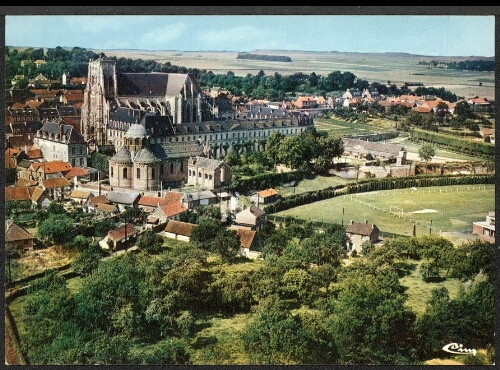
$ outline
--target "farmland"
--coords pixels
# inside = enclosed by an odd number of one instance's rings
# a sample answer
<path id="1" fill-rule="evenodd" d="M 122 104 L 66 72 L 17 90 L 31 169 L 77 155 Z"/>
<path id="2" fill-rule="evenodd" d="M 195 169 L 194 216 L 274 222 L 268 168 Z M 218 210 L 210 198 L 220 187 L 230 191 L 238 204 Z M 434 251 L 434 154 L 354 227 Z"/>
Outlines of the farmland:
<path id="1" fill-rule="evenodd" d="M 436 57 L 398 53 L 378 53 L 374 54 L 327 51 L 321 52 L 270 50 L 249 51 L 254 54 L 279 55 L 285 55 L 291 58 L 293 62 L 281 62 L 241 59 L 236 59 L 238 52 L 226 51 L 188 51 L 106 50 L 93 50 L 97 52 L 103 51 L 106 55 L 133 59 L 154 60 L 161 63 L 169 62 L 174 65 L 211 71 L 215 74 L 225 74 L 231 70 L 236 76 L 257 75 L 261 70 L 268 76 L 277 73 L 284 75 L 291 75 L 299 71 L 306 74 L 314 73 L 325 76 L 334 71 L 351 72 L 359 78 L 370 82 L 391 83 L 401 87 L 405 82 L 414 83 L 422 83 L 427 87 L 443 88 L 457 95 L 468 97 L 478 96 L 494 98 L 494 72 L 478 72 L 433 68 L 423 65 L 418 65 L 418 61 L 435 59 Z M 467 57 L 439 57 L 444 61 L 463 61 Z"/>

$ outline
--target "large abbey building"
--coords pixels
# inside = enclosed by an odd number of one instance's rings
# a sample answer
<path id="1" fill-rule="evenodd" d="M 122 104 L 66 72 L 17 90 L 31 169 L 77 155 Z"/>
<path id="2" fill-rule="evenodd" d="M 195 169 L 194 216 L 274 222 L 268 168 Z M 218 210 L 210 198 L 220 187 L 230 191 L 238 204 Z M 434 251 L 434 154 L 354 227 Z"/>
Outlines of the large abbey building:
<path id="1" fill-rule="evenodd" d="M 231 149 L 240 150 L 243 146 L 253 150 L 262 150 L 266 138 L 274 132 L 282 132 L 285 136 L 298 135 L 313 124 L 312 118 L 297 112 L 289 113 L 278 118 L 239 119 L 221 118 L 217 108 L 212 105 L 210 97 L 204 94 L 192 75 L 172 73 L 117 73 L 116 62 L 102 54 L 99 58 L 89 62 L 87 85 L 85 89 L 82 110 L 82 134 L 91 148 L 107 146 L 113 147 L 116 154 L 109 160 L 110 186 L 138 190 L 157 190 L 163 185 L 168 186 L 188 180 L 188 164 L 190 158 L 204 156 L 214 159 L 221 158 Z"/>

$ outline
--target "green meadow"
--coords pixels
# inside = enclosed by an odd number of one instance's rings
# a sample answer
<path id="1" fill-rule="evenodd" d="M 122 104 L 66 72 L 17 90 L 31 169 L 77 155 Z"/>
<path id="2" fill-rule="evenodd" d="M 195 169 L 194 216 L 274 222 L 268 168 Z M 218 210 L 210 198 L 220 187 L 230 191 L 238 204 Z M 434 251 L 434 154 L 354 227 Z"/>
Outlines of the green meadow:
<path id="1" fill-rule="evenodd" d="M 411 236 L 415 225 L 417 236 L 426 235 L 430 233 L 449 232 L 457 232 L 470 233 L 472 229 L 472 223 L 476 221 L 484 221 L 488 212 L 495 210 L 495 185 L 460 185 L 422 188 L 379 191 L 341 196 L 297 207 L 284 211 L 276 213 L 277 216 L 291 217 L 300 220 L 347 224 L 352 220 L 359 222 L 367 221 L 377 225 L 383 236 L 396 235 Z"/>

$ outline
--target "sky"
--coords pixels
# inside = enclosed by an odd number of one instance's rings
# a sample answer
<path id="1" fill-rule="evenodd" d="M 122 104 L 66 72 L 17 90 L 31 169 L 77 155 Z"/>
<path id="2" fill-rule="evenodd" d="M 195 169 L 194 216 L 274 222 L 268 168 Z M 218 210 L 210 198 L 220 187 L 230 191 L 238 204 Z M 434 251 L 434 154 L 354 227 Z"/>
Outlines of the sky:
<path id="1" fill-rule="evenodd" d="M 495 57 L 495 15 L 273 15 L 5 15 L 5 46 L 25 46 L 37 48 L 79 47 L 91 50 L 130 49 L 153 50 L 252 52 L 259 49 L 350 52 L 369 53 L 397 52 L 433 56 L 476 56 Z"/>

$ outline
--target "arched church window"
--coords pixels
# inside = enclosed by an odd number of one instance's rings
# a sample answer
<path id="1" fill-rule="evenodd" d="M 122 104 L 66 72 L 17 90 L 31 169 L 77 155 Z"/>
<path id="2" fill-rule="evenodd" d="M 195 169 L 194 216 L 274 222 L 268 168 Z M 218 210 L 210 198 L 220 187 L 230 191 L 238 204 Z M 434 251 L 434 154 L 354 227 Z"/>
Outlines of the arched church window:
<path id="1" fill-rule="evenodd" d="M 127 177 L 127 168 L 124 168 L 123 171 L 123 178 L 126 179 Z"/>
<path id="2" fill-rule="evenodd" d="M 136 173 L 136 178 L 139 179 L 140 179 L 140 168 L 137 168 Z"/>
<path id="3" fill-rule="evenodd" d="M 151 177 L 154 181 L 155 177 L 155 168 L 152 168 L 151 173 Z"/>

